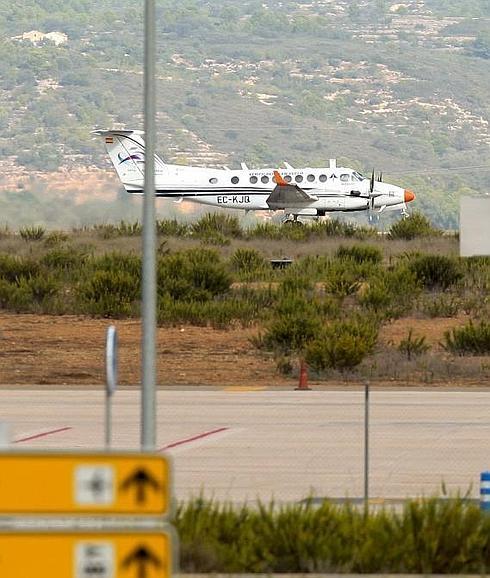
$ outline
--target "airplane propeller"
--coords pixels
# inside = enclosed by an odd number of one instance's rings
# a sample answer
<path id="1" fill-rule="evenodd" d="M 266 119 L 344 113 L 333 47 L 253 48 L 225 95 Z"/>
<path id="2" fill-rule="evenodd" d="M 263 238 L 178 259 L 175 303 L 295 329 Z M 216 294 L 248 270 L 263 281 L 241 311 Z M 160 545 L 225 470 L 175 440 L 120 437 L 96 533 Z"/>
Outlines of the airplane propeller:
<path id="1" fill-rule="evenodd" d="M 371 196 L 374 190 L 375 178 L 375 172 L 373 167 L 371 178 L 370 181 L 370 194 Z"/>

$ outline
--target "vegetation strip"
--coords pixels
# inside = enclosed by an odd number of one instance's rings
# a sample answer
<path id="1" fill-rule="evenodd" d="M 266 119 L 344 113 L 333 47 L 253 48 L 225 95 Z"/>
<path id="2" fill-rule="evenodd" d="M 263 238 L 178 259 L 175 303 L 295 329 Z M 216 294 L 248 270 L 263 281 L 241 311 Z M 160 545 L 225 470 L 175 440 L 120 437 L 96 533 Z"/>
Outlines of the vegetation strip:
<path id="1" fill-rule="evenodd" d="M 174 523 L 179 533 L 182 571 L 186 573 L 245 573 L 282 574 L 286 573 L 365 574 L 486 574 L 490 569 L 490 518 L 480 512 L 479 507 L 456 497 L 448 500 L 432 499 L 406 502 L 401 510 L 385 508 L 367 511 L 348 504 L 340 506 L 325 502 L 318 506 L 310 503 L 283 505 L 252 503 L 239 507 L 200 499 L 180 504 L 174 517 Z"/>
<path id="2" fill-rule="evenodd" d="M 351 376 L 364 379 L 411 380 L 424 383 L 443 382 L 446 377 L 481 380 L 489 376 L 490 367 L 484 358 L 490 351 L 490 325 L 486 320 L 490 311 L 490 258 L 457 258 L 457 238 L 446 237 L 419 213 L 394 224 L 387 235 L 380 236 L 375 229 L 332 220 L 305 225 L 262 223 L 247 229 L 233 216 L 219 213 L 206 215 L 194 223 L 182 224 L 175 221 L 159 221 L 158 228 L 160 236 L 157 271 L 158 287 L 158 321 L 161 326 L 195 325 L 221 329 L 253 327 L 255 332 L 250 339 L 258 355 L 273 360 L 281 374 L 295 376 L 300 359 L 308 363 L 312 379 L 345 379 Z M 0 308 L 14 312 L 52 314 L 82 314 L 105 318 L 134 318 L 140 315 L 141 259 L 131 239 L 141 234 L 140 224 L 122 222 L 118 225 L 97 226 L 85 232 L 47 232 L 41 227 L 23 228 L 18 234 L 6 231 L 0 241 Z M 436 342 L 407 324 L 405 335 L 387 343 L 379 336 L 398 319 L 454 319 Z M 285 242 L 295 257 L 286 269 L 273 269 L 270 260 L 271 246 L 284 252 Z M 426 252 L 435 245 L 440 248 L 438 253 Z"/>

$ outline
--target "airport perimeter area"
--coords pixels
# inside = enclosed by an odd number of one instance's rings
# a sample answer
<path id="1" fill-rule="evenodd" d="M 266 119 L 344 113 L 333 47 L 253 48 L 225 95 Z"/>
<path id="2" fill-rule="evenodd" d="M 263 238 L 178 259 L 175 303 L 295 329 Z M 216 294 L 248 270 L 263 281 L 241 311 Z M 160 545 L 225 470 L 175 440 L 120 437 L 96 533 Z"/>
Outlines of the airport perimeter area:
<path id="1" fill-rule="evenodd" d="M 174 463 L 174 496 L 179 500 L 200 495 L 235 502 L 273 499 L 279 502 L 292 502 L 308 498 L 358 498 L 363 495 L 364 455 L 364 390 L 285 391 L 235 387 L 211 389 L 167 388 L 158 390 L 157 449 L 171 456 Z M 371 393 L 370 418 L 370 497 L 375 500 L 440 495 L 442 491 L 478 498 L 480 472 L 489 468 L 490 419 L 490 390 L 450 391 L 413 389 L 395 391 L 375 390 Z M 100 389 L 49 390 L 34 387 L 27 389 L 4 389 L 0 394 L 3 420 L 10 424 L 13 449 L 55 449 L 74 450 L 101 449 L 104 443 L 104 392 Z M 118 449 L 139 449 L 139 390 L 123 388 L 114 395 L 113 418 L 113 448 Z"/>

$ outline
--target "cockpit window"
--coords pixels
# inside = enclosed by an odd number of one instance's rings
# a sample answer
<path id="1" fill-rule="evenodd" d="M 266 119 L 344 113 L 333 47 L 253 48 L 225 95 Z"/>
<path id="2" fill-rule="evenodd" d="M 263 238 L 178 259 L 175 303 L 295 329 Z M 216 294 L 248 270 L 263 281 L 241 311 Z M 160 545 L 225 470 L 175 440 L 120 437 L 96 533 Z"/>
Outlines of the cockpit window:
<path id="1" fill-rule="evenodd" d="M 360 173 L 356 171 L 355 171 L 352 176 L 354 177 L 352 178 L 358 181 L 361 181 L 365 179 L 365 177 Z"/>
<path id="2" fill-rule="evenodd" d="M 348 182 L 350 179 L 350 175 L 348 174 L 341 174 L 340 176 L 340 180 L 343 182 Z"/>

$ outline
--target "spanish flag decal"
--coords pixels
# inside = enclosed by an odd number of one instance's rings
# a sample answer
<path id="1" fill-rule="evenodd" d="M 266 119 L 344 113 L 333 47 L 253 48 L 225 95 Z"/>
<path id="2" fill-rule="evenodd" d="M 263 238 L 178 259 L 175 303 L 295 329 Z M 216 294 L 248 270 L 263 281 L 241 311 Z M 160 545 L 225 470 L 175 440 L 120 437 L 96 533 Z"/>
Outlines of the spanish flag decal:
<path id="1" fill-rule="evenodd" d="M 108 144 L 113 144 L 114 140 L 113 141 L 113 137 L 106 137 L 105 142 Z"/>

